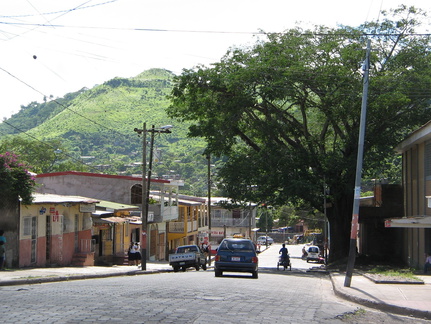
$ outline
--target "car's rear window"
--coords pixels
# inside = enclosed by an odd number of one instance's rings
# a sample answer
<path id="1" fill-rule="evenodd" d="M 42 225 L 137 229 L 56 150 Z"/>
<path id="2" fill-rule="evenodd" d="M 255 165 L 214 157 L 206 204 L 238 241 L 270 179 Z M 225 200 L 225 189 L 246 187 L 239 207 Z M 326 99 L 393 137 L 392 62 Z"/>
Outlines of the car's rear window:
<path id="1" fill-rule="evenodd" d="M 237 250 L 250 251 L 254 250 L 253 244 L 249 241 L 240 241 L 238 242 L 234 241 L 230 241 L 226 240 L 222 242 L 223 243 L 219 246 L 219 250 Z"/>
<path id="2" fill-rule="evenodd" d="M 198 251 L 197 247 L 193 246 L 188 246 L 190 247 L 181 247 L 177 248 L 177 253 L 181 253 L 196 252 Z"/>

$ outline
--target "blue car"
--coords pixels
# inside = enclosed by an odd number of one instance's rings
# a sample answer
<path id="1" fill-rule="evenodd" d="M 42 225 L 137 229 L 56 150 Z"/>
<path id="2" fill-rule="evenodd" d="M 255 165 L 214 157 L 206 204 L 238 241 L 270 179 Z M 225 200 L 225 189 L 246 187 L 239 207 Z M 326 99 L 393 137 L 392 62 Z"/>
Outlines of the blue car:
<path id="1" fill-rule="evenodd" d="M 251 273 L 253 278 L 258 278 L 258 259 L 254 243 L 248 239 L 225 238 L 221 243 L 217 250 L 214 266 L 215 272 L 215 276 L 218 277 L 222 276 L 224 272 L 247 272 Z"/>

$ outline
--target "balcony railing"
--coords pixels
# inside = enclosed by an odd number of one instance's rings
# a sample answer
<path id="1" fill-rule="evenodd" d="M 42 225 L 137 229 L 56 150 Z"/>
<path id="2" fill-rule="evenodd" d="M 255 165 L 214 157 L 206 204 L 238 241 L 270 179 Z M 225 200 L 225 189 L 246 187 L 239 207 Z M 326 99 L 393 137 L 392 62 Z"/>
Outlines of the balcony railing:
<path id="1" fill-rule="evenodd" d="M 169 232 L 174 233 L 183 233 L 185 230 L 185 223 L 183 222 L 170 222 L 169 225 Z M 198 231 L 198 221 L 190 221 L 188 222 L 187 223 L 187 231 L 188 233 L 196 231 Z"/>
<path id="2" fill-rule="evenodd" d="M 225 225 L 228 226 L 248 227 L 250 225 L 249 221 L 250 222 L 249 218 L 226 218 L 222 219 L 216 218 L 217 219 L 213 218 L 211 220 L 212 227 L 221 227 Z"/>
<path id="3" fill-rule="evenodd" d="M 153 220 L 149 220 L 149 222 L 153 222 L 158 223 L 169 221 L 173 221 L 178 219 L 178 207 L 176 206 L 163 206 L 163 207 L 159 204 L 152 204 L 150 205 L 149 206 L 149 212 L 153 212 L 154 214 L 154 218 Z"/>
<path id="4" fill-rule="evenodd" d="M 174 233 L 183 233 L 184 231 L 184 222 L 170 222 L 169 225 L 169 232 Z"/>

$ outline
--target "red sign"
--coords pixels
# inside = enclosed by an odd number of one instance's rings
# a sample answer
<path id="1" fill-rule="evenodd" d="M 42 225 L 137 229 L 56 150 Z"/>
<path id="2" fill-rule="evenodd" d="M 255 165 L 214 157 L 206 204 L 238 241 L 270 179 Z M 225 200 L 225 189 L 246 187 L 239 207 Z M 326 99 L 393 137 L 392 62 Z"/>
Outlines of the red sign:
<path id="1" fill-rule="evenodd" d="M 385 227 L 391 227 L 391 220 L 385 220 Z"/>

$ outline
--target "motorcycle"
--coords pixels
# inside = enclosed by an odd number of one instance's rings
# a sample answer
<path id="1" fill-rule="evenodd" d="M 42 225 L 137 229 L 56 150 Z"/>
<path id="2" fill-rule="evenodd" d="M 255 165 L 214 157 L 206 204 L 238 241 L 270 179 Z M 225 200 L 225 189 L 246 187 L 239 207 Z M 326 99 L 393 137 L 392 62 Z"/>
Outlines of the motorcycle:
<path id="1" fill-rule="evenodd" d="M 279 267 L 283 267 L 283 270 L 286 270 L 288 267 L 291 272 L 291 266 L 290 257 L 288 254 L 287 257 L 279 256 L 279 260 L 277 264 L 277 270 L 278 270 L 281 268 Z"/>

